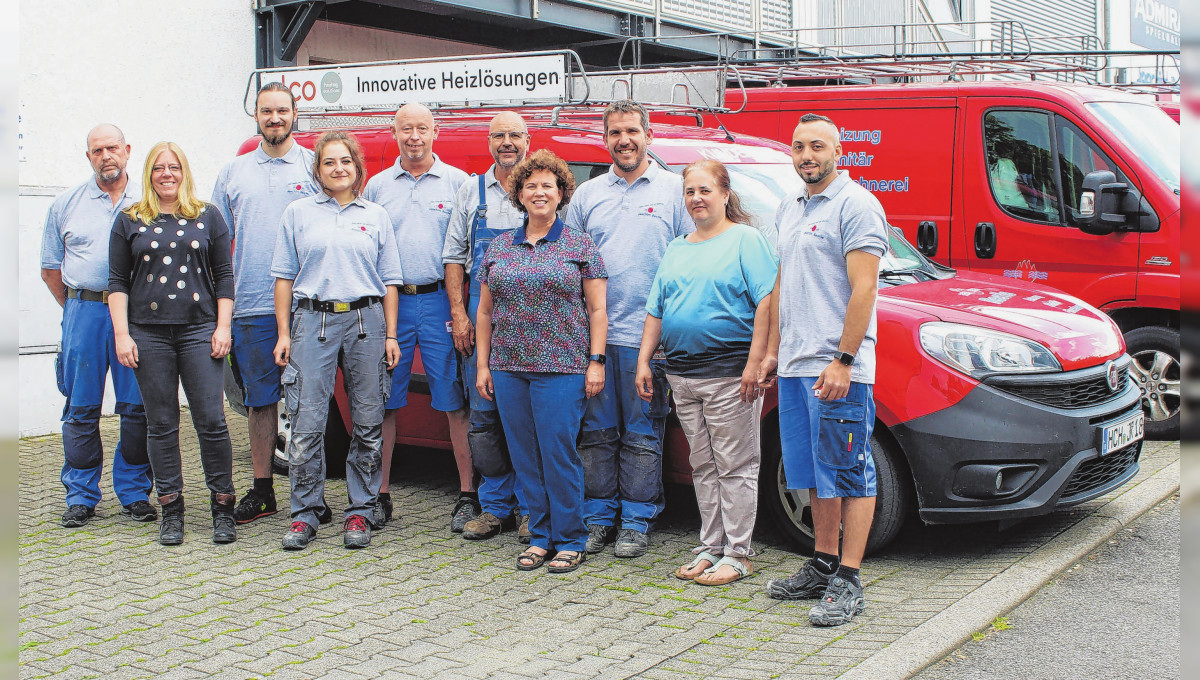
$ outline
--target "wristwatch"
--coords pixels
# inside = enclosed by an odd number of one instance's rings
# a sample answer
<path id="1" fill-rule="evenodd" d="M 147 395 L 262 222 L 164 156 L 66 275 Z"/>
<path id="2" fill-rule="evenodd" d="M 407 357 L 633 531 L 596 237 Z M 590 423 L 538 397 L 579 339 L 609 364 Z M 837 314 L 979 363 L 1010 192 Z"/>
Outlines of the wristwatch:
<path id="1" fill-rule="evenodd" d="M 606 354 L 593 354 L 588 357 L 589 361 L 593 361 L 597 362 L 603 366 L 606 362 Z"/>
<path id="2" fill-rule="evenodd" d="M 842 352 L 840 351 L 835 353 L 835 358 L 844 365 L 848 366 L 852 365 L 855 359 L 855 355 L 847 352 Z"/>

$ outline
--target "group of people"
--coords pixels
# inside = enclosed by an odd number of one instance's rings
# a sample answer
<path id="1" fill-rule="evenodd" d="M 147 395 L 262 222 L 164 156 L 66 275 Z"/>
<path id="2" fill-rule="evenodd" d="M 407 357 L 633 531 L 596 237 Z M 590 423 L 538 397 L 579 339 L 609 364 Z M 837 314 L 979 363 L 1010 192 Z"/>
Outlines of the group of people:
<path id="1" fill-rule="evenodd" d="M 278 512 L 270 467 L 281 396 L 293 428 L 288 447 L 291 522 L 282 547 L 303 550 L 333 515 L 325 501 L 324 435 L 337 369 L 341 367 L 354 429 L 346 464 L 348 500 L 342 529 L 345 547 L 363 548 L 395 512 L 388 490 L 397 409 L 405 405 L 415 346 L 419 346 L 434 409 L 446 413 L 461 485 L 449 528 L 471 541 L 513 530 L 527 547 L 515 558 L 517 569 L 570 572 L 611 544 L 618 558 L 644 555 L 663 503 L 662 450 L 671 396 L 688 443 L 701 520 L 700 543 L 674 575 L 704 585 L 724 585 L 752 574 L 763 393 L 779 379 L 781 449 L 789 488 L 811 489 L 817 553 L 792 576 L 767 583 L 768 595 L 784 599 L 821 598 L 809 616 L 818 626 L 846 623 L 864 607 L 859 570 L 874 507 L 873 403 L 876 276 L 888 240 L 879 202 L 835 169 L 840 150 L 837 125 L 813 113 L 800 118 L 791 151 L 805 188 L 783 200 L 776 216 L 778 244 L 770 243 L 741 206 L 725 166 L 709 159 L 690 164 L 679 177 L 647 157 L 653 137 L 646 109 L 628 99 L 610 104 L 603 113 L 603 135 L 613 161 L 609 171 L 577 186 L 568 164 L 545 148 L 529 155 L 530 135 L 521 115 L 505 111 L 491 119 L 486 140 L 495 163 L 475 177 L 443 162 L 432 150 L 440 128 L 428 107 L 408 103 L 396 112 L 392 132 L 400 152 L 394 166 L 367 180 L 363 152 L 353 135 L 327 131 L 310 152 L 292 140 L 296 102 L 287 87 L 273 82 L 258 92 L 255 113 L 262 143 L 221 170 L 210 204 L 197 199 L 184 151 L 165 141 L 148 153 L 140 194 L 124 172 L 130 149 L 115 126 L 99 125 L 87 137 L 94 178 L 55 201 L 46 222 L 42 276 L 64 309 L 59 385 L 67 399 L 63 419 L 67 528 L 85 525 L 98 502 L 102 458 L 98 427 L 105 372 L 112 370 L 122 428 L 113 463 L 113 484 L 124 513 L 139 522 L 158 519 L 148 495 L 157 489 L 162 544 L 182 543 L 184 507 L 178 432 L 178 384 L 187 393 L 211 498 L 214 542 L 233 542 L 237 526 Z M 254 476 L 252 488 L 235 504 L 230 441 L 222 405 L 222 366 L 226 354 L 245 388 Z"/>

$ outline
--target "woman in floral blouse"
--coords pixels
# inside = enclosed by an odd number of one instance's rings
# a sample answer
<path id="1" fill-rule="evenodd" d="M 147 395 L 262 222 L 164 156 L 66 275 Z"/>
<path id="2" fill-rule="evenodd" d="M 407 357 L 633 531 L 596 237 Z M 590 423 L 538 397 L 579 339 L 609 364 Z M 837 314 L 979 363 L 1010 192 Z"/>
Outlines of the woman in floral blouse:
<path id="1" fill-rule="evenodd" d="M 517 568 L 526 571 L 540 568 L 553 548 L 557 553 L 547 566 L 550 572 L 572 572 L 584 562 L 587 533 L 583 515 L 583 466 L 575 446 L 587 399 L 601 392 L 604 384 L 604 351 L 607 333 L 606 272 L 595 243 L 586 234 L 566 229 L 556 212 L 567 204 L 574 187 L 573 177 L 565 162 L 545 149 L 522 161 L 512 173 L 509 195 L 515 206 L 527 214 L 524 226 L 492 242 L 480 267 L 481 295 L 476 321 L 478 369 L 476 387 L 484 399 L 496 399 L 512 460 L 529 503 L 531 546 L 517 557 Z"/>

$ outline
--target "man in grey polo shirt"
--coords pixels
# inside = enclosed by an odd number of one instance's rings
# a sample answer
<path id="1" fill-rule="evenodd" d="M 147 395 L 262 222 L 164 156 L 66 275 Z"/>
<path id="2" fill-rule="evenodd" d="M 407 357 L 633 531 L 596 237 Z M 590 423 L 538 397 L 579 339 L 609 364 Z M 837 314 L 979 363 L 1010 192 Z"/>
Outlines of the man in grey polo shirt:
<path id="1" fill-rule="evenodd" d="M 459 189 L 447 230 L 442 259 L 451 313 L 455 348 L 466 357 L 472 357 L 475 341 L 474 323 L 480 294 L 478 267 L 492 239 L 523 225 L 524 214 L 516 209 L 508 198 L 507 183 L 515 167 L 526 155 L 531 139 L 525 122 L 517 113 L 506 111 L 495 115 L 489 125 L 487 141 L 494 163 L 485 174 L 469 178 Z M 469 358 L 463 362 L 463 381 L 470 409 L 468 438 L 473 464 L 481 477 L 478 492 L 482 513 L 464 525 L 462 536 L 470 540 L 487 539 L 515 526 L 520 516 L 519 541 L 529 542 L 527 504 L 511 464 L 498 411 L 494 402 L 482 398 L 474 388 L 476 361 Z M 464 300 L 464 281 L 469 281 L 469 292 Z"/>
<path id="2" fill-rule="evenodd" d="M 397 334 L 402 359 L 392 374 L 392 385 L 383 427 L 382 480 L 373 520 L 378 527 L 391 519 L 393 508 L 388 487 L 392 455 L 397 435 L 396 410 L 406 405 L 415 349 L 419 345 L 424 369 L 429 384 L 432 408 L 446 413 L 460 482 L 460 495 L 451 514 L 451 532 L 461 533 L 466 523 L 480 514 L 470 450 L 467 441 L 468 420 L 453 339 L 450 307 L 444 282 L 443 249 L 456 194 L 469 175 L 445 163 L 432 150 L 440 129 L 430 110 L 420 103 L 402 105 L 395 115 L 392 133 L 400 151 L 394 166 L 370 178 L 363 197 L 384 207 L 392 220 L 405 284 L 400 287 Z"/>
<path id="3" fill-rule="evenodd" d="M 607 300 L 609 326 L 606 351 L 604 392 L 588 400 L 578 449 L 584 465 L 585 496 L 584 515 L 590 531 L 586 551 L 597 554 L 616 535 L 615 554 L 619 557 L 638 557 L 647 551 L 652 523 L 663 507 L 661 472 L 663 435 L 669 406 L 669 391 L 662 359 L 652 361 L 655 397 L 647 404 L 639 396 L 634 383 L 649 291 L 663 254 L 671 240 L 695 230 L 684 204 L 681 177 L 660 166 L 647 157 L 647 148 L 654 139 L 644 107 L 625 99 L 609 105 L 603 115 L 605 141 L 614 163 L 607 173 L 582 183 L 571 198 L 564 221 L 567 226 L 588 233 L 598 246 L 609 274 Z"/>
<path id="4" fill-rule="evenodd" d="M 241 525 L 277 512 L 271 463 L 277 435 L 281 369 L 276 365 L 272 354 L 278 337 L 274 309 L 274 279 L 270 272 L 274 244 L 284 209 L 294 200 L 318 193 L 311 174 L 314 157 L 312 151 L 297 144 L 292 137 L 296 103 L 290 90 L 280 82 L 271 82 L 262 87 L 256 97 L 255 120 L 262 138 L 258 148 L 231 161 L 219 173 L 211 200 L 228 223 L 234 238 L 233 262 L 235 282 L 231 362 L 242 383 L 248 415 L 254 484 L 235 507 L 235 520 Z"/>
<path id="5" fill-rule="evenodd" d="M 62 418 L 65 460 L 61 473 L 68 507 L 62 518 L 63 527 L 81 527 L 93 516 L 101 496 L 99 484 L 103 465 L 103 448 L 99 428 L 107 372 L 111 372 L 116 399 L 115 412 L 121 416 L 120 437 L 113 453 L 113 487 L 124 514 L 139 522 L 155 521 L 157 513 L 147 500 L 152 484 L 146 448 L 146 416 L 133 371 L 117 362 L 111 321 L 106 303 L 109 277 L 109 239 L 117 214 L 140 197 L 139 187 L 130 182 L 126 170 L 130 149 L 121 131 L 112 125 L 102 123 L 88 133 L 86 155 L 95 173 L 92 179 L 54 199 L 46 219 L 41 256 L 42 279 L 63 309 L 61 351 L 56 360 L 57 387 L 67 399 Z"/>
<path id="6" fill-rule="evenodd" d="M 795 575 L 767 583 L 767 595 L 777 599 L 821 598 L 808 613 L 813 625 L 828 626 L 848 623 L 865 609 L 859 571 L 873 517 L 876 491 L 875 469 L 869 443 L 876 415 L 872 389 L 875 378 L 876 300 L 879 261 L 888 248 L 885 214 L 877 198 L 835 168 L 841 153 L 839 129 L 829 118 L 810 113 L 802 116 L 793 134 L 791 151 L 796 170 L 806 185 L 781 201 L 776 218 L 780 267 L 772 299 L 772 318 L 767 353 L 757 374 L 761 386 L 769 386 L 777 368 L 781 451 L 788 489 L 808 489 L 815 532 L 815 554 Z"/>

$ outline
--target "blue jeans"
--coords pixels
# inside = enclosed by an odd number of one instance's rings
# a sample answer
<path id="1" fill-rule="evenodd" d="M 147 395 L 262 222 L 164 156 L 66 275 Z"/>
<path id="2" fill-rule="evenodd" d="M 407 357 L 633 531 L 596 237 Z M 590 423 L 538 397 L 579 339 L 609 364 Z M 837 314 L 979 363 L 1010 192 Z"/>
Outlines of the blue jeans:
<path id="1" fill-rule="evenodd" d="M 180 409 L 177 391 L 181 383 L 186 395 L 199 443 L 201 461 L 208 488 L 214 494 L 231 495 L 235 492 L 232 480 L 232 447 L 224 415 L 223 360 L 211 357 L 211 339 L 215 329 L 215 321 L 194 324 L 129 324 L 130 336 L 138 346 L 138 367 L 134 371 L 147 405 L 148 448 L 159 498 L 183 491 L 179 434 Z"/>
<path id="2" fill-rule="evenodd" d="M 291 487 L 291 518 L 318 527 L 317 515 L 323 508 L 326 462 L 324 438 L 330 400 L 334 393 L 339 355 L 342 360 L 343 381 L 353 423 L 352 438 L 346 460 L 346 479 L 349 504 L 344 514 L 370 518 L 381 482 L 382 427 L 385 401 L 392 381 L 386 370 L 385 345 L 386 332 L 382 304 L 378 302 L 359 310 L 335 314 L 296 309 L 291 326 L 291 358 L 282 375 L 286 406 L 293 424 L 293 434 L 287 449 Z M 359 338 L 360 312 L 363 338 Z M 325 342 L 319 340 L 323 331 Z"/>
<path id="3" fill-rule="evenodd" d="M 133 371 L 121 365 L 116 358 L 112 326 L 108 308 L 104 303 L 68 298 L 64 306 L 62 324 L 62 351 L 56 363 L 56 378 L 60 391 L 66 398 L 62 419 L 64 462 L 61 472 L 61 481 L 66 490 L 66 504 L 94 508 L 101 500 L 100 483 L 103 466 L 103 447 L 99 428 L 106 374 L 111 371 L 116 400 L 115 412 L 121 416 L 119 439 L 113 453 L 112 474 L 114 491 L 121 505 L 147 500 L 152 487 L 151 473 L 146 446 L 147 431 L 145 410 Z"/>
<path id="4" fill-rule="evenodd" d="M 398 318 L 396 334 L 401 351 L 401 360 L 393 371 L 391 393 L 386 406 L 387 410 L 398 409 L 406 406 L 416 347 L 420 347 L 422 364 L 430 389 L 432 409 L 443 412 L 453 412 L 463 408 L 465 401 L 458 373 L 456 354 L 450 329 L 451 319 L 447 294 L 443 288 L 433 292 L 416 295 L 398 295 Z"/>
<path id="5" fill-rule="evenodd" d="M 529 514 L 529 506 L 522 485 L 515 474 L 496 402 L 487 400 L 480 396 L 475 386 L 477 370 L 475 355 L 463 357 L 463 384 L 466 391 L 470 408 L 469 417 L 468 443 L 471 451 L 473 466 L 480 476 L 478 495 L 482 510 L 502 519 L 518 508 L 521 515 Z"/>
<path id="6" fill-rule="evenodd" d="M 639 348 L 610 345 L 606 346 L 605 385 L 601 393 L 587 401 L 578 448 L 584 467 L 586 501 L 584 508 L 587 523 L 614 527 L 619 519 L 621 527 L 647 532 L 664 506 L 662 482 L 662 447 L 666 416 L 669 410 L 669 387 L 661 361 L 652 362 L 655 397 L 649 404 L 638 396 L 634 382 Z"/>
<path id="7" fill-rule="evenodd" d="M 501 413 L 513 464 L 522 483 L 529 505 L 531 546 L 552 550 L 584 551 L 588 533 L 583 516 L 584 494 L 583 468 L 576 446 L 585 400 L 585 376 L 581 374 L 514 372 L 496 370 L 493 374 L 496 402 Z"/>

